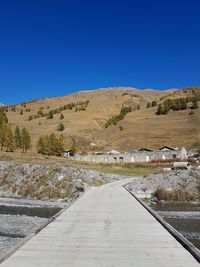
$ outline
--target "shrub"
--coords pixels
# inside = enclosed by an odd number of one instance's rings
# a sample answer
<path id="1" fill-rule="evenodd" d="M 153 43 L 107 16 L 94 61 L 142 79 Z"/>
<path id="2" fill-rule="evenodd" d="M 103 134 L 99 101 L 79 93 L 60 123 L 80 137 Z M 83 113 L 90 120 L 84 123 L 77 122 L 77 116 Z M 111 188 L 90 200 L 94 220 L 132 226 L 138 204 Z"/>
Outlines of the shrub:
<path id="1" fill-rule="evenodd" d="M 168 201 L 175 201 L 173 202 L 182 201 L 194 201 L 198 199 L 198 195 L 193 192 L 190 192 L 185 189 L 179 189 L 172 191 L 166 190 L 166 189 L 162 187 L 158 187 L 154 193 L 154 195 L 158 201 L 163 201 L 161 200 Z"/>
<path id="2" fill-rule="evenodd" d="M 57 130 L 59 131 L 63 131 L 65 128 L 63 123 L 59 123 L 58 127 L 57 125 Z"/>

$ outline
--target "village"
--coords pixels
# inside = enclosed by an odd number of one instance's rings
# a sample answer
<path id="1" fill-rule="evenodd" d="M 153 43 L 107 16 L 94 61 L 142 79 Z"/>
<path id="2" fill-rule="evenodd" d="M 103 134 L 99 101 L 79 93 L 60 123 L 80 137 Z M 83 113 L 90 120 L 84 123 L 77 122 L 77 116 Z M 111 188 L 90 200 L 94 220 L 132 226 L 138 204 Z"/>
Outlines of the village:
<path id="1" fill-rule="evenodd" d="M 94 153 L 96 152 L 86 154 L 76 153 L 75 154 L 73 150 L 66 150 L 64 153 L 64 157 L 67 157 L 74 160 L 93 162 L 100 163 L 143 163 L 165 161 L 177 161 L 182 162 L 180 161 L 186 162 L 190 156 L 191 152 L 187 152 L 186 148 L 182 147 L 181 149 L 177 147 L 175 148 L 168 146 L 164 146 L 157 150 L 145 147 L 140 149 L 136 149 L 128 152 L 121 152 L 114 150 L 108 151 L 107 153 L 99 152 Z"/>

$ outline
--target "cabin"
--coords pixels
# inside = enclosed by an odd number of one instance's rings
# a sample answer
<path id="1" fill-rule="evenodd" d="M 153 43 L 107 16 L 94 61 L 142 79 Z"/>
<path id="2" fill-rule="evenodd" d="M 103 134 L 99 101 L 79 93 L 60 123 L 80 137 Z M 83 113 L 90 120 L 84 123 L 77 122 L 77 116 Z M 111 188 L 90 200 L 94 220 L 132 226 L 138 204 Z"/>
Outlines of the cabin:
<path id="1" fill-rule="evenodd" d="M 179 149 L 168 146 L 164 146 L 160 148 L 159 151 L 176 151 Z"/>
<path id="2" fill-rule="evenodd" d="M 148 148 L 144 147 L 144 148 L 139 149 L 139 152 L 153 152 L 155 150 Z"/>
<path id="3" fill-rule="evenodd" d="M 64 150 L 63 156 L 66 157 L 73 157 L 74 155 L 74 151 L 72 150 L 66 150 L 65 152 Z"/>
<path id="4" fill-rule="evenodd" d="M 112 150 L 106 153 L 109 155 L 119 155 L 121 153 L 115 150 Z"/>

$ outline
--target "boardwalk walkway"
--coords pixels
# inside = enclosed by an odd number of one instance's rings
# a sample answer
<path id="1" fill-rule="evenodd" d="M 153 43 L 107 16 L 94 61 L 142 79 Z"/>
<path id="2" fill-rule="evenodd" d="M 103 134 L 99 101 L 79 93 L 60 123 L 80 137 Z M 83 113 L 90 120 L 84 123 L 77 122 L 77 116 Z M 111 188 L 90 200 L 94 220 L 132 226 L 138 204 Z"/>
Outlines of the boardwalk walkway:
<path id="1" fill-rule="evenodd" d="M 117 182 L 97 188 L 93 188 L 62 214 L 39 233 L 30 240 L 1 265 L 3 267 L 85 267 L 126 267 L 130 266 L 141 267 L 174 267 L 178 266 L 182 267 L 186 266 L 188 267 L 199 266 L 196 260 L 135 200 L 125 189 L 121 186 L 122 182 Z"/>

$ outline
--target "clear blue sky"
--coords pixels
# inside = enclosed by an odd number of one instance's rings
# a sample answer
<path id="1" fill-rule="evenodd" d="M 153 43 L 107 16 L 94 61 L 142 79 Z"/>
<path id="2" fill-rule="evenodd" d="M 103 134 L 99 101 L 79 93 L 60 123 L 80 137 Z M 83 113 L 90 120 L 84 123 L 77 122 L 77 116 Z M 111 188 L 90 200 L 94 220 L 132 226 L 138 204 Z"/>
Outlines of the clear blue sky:
<path id="1" fill-rule="evenodd" d="M 129 0 L 83 0 L 24 0 L 1 0 L 0 5 L 0 101 L 7 104 L 48 96 L 63 95 L 71 92 L 102 87 L 119 86 L 131 86 L 139 88 L 154 88 L 158 89 L 173 88 L 180 88 L 192 85 L 200 85 L 200 20 L 199 15 L 200 1 L 162 0 Z"/>

